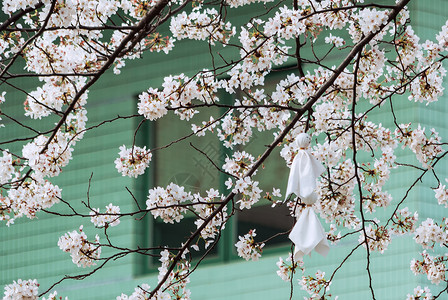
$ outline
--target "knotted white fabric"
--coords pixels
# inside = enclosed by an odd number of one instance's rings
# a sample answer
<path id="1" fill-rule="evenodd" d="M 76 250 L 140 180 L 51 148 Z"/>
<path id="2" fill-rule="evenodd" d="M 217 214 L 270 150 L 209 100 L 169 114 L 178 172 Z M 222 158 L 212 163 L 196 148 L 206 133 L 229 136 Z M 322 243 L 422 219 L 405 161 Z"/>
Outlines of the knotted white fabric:
<path id="1" fill-rule="evenodd" d="M 316 187 L 316 179 L 326 170 L 311 154 L 307 149 L 310 145 L 311 139 L 309 135 L 305 133 L 302 133 L 297 136 L 296 141 L 299 150 L 295 157 L 291 166 L 285 200 L 289 195 L 293 193 L 301 199 L 305 204 L 313 204 L 317 199 L 315 194 L 314 191 Z M 316 199 L 308 199 L 309 197 L 316 198 Z"/>
<path id="2" fill-rule="evenodd" d="M 295 247 L 294 252 L 294 260 L 297 261 L 303 258 L 304 255 L 310 254 L 313 249 L 321 255 L 326 256 L 329 251 L 329 246 L 326 238 L 326 234 L 312 207 L 306 207 L 301 214 L 289 235 L 290 240 L 294 243 Z"/>
<path id="3" fill-rule="evenodd" d="M 301 202 L 308 206 L 302 212 L 294 227 L 289 235 L 290 240 L 295 244 L 294 258 L 296 261 L 303 258 L 303 255 L 310 254 L 313 249 L 320 254 L 325 256 L 329 250 L 329 246 L 327 241 L 325 232 L 311 205 L 317 201 L 317 195 L 315 192 L 317 178 L 326 170 L 311 154 L 307 149 L 310 145 L 311 139 L 307 133 L 302 133 L 297 136 L 296 141 L 299 150 L 292 163 L 288 183 L 285 200 L 293 193 L 303 201 Z"/>

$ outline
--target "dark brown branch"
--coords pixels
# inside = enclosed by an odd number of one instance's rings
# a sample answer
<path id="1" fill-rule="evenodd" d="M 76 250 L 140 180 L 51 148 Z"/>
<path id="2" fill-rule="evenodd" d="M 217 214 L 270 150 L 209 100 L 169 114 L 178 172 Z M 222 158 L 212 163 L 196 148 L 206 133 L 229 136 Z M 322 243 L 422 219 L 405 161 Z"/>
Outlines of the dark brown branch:
<path id="1" fill-rule="evenodd" d="M 372 295 L 372 299 L 376 299 L 372 283 L 372 277 L 370 269 L 370 251 L 369 246 L 368 237 L 365 226 L 366 220 L 364 215 L 363 206 L 363 196 L 362 185 L 360 177 L 358 171 L 359 169 L 357 161 L 356 131 L 355 126 L 356 115 L 356 111 L 357 85 L 358 85 L 357 78 L 362 49 L 360 49 L 356 63 L 354 73 L 353 87 L 352 110 L 351 130 L 352 136 L 352 140 L 353 160 L 355 176 L 357 182 L 359 194 L 360 202 L 359 208 L 362 222 L 362 229 L 364 236 L 364 241 L 360 244 L 365 244 L 367 261 L 366 270 L 368 275 L 369 281 L 369 287 Z"/>
<path id="2" fill-rule="evenodd" d="M 38 2 L 34 7 L 29 7 L 21 11 L 9 18 L 3 23 L 0 26 L 0 31 L 3 31 L 7 29 L 7 27 L 14 23 L 27 14 L 34 11 L 35 10 L 40 8 L 43 7 L 44 4 L 42 2 Z M 39 29 L 35 31 L 39 31 L 41 29 Z"/>
<path id="3" fill-rule="evenodd" d="M 342 62 L 335 70 L 333 74 L 316 92 L 299 111 L 294 118 L 268 147 L 263 154 L 255 163 L 245 176 L 252 176 L 254 172 L 258 169 L 272 152 L 277 145 L 281 143 L 286 136 L 292 129 L 306 111 L 312 108 L 312 107 L 317 101 L 334 82 L 343 71 L 350 63 L 357 54 L 362 50 L 364 46 L 372 40 L 376 34 L 386 26 L 388 22 L 394 19 L 396 16 L 410 0 L 404 0 L 399 2 L 393 11 L 389 15 L 387 23 L 381 25 L 378 31 L 370 33 L 359 42 Z M 190 237 L 186 241 L 182 248 L 174 258 L 169 268 L 164 276 L 150 294 L 150 297 L 154 296 L 168 278 L 169 275 L 179 260 L 186 249 L 188 248 L 195 237 L 200 235 L 200 233 L 215 216 L 234 198 L 235 194 L 231 192 L 226 197 L 220 207 L 218 207 Z"/>
<path id="4" fill-rule="evenodd" d="M 0 73 L 0 78 L 2 78 L 9 69 L 14 63 L 22 54 L 25 48 L 29 45 L 38 37 L 42 34 L 50 19 L 57 1 L 58 0 L 52 0 L 50 8 L 47 15 L 42 24 L 42 26 L 36 34 L 26 41 L 14 55 L 9 62 Z"/>

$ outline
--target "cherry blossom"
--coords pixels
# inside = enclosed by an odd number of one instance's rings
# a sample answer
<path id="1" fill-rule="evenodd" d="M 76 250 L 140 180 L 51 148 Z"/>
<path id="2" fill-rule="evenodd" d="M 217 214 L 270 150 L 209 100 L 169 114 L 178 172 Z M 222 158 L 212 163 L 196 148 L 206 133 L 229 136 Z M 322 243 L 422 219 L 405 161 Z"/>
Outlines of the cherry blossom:
<path id="1" fill-rule="evenodd" d="M 0 197 L 0 203 L 3 209 L 2 214 L 6 213 L 13 214 L 11 218 L 8 214 L 1 217 L 9 222 L 6 224 L 12 224 L 16 218 L 25 216 L 31 219 L 35 218 L 37 213 L 42 209 L 49 208 L 60 201 L 61 197 L 61 189 L 56 185 L 54 185 L 48 181 L 39 182 L 33 181 L 28 181 L 15 189 L 9 189 L 8 193 L 6 197 Z"/>
<path id="2" fill-rule="evenodd" d="M 435 188 L 434 190 L 435 194 L 435 198 L 438 200 L 438 204 L 441 205 L 445 205 L 443 206 L 448 207 L 448 190 L 446 189 L 446 185 L 442 185 L 440 182 L 439 185 L 436 190 Z M 448 182 L 448 179 L 446 179 L 444 180 Z"/>
<path id="3" fill-rule="evenodd" d="M 4 184 L 11 180 L 15 169 L 13 163 L 13 161 L 12 156 L 8 150 L 2 152 L 2 157 L 0 157 L 0 184 Z"/>
<path id="4" fill-rule="evenodd" d="M 62 299 L 66 300 L 70 299 L 68 297 L 62 298 L 60 295 L 59 297 L 57 291 L 55 291 L 51 293 L 48 296 L 48 298 L 44 297 L 43 296 L 42 300 L 62 300 Z"/>
<path id="5" fill-rule="evenodd" d="M 243 236 L 238 236 L 239 240 L 235 245 L 238 255 L 239 256 L 243 258 L 247 261 L 249 260 L 256 261 L 261 257 L 262 250 L 265 245 L 264 243 L 256 243 L 254 240 L 255 235 L 256 237 L 255 229 L 253 229 Z"/>
<path id="6" fill-rule="evenodd" d="M 379 226 L 378 224 L 370 224 L 365 227 L 366 235 L 362 231 L 358 241 L 359 243 L 363 243 L 363 245 L 366 249 L 367 247 L 372 251 L 379 251 L 382 255 L 387 248 L 391 241 L 391 237 L 388 229 L 383 226 Z"/>
<path id="7" fill-rule="evenodd" d="M 225 162 L 223 166 L 223 169 L 227 172 L 235 176 L 239 177 L 244 176 L 245 173 L 250 169 L 254 162 L 254 157 L 250 154 L 244 151 L 240 152 L 241 151 L 235 151 L 232 156 L 232 158 L 227 157 L 225 158 Z"/>
<path id="8" fill-rule="evenodd" d="M 127 176 L 136 178 L 144 173 L 150 162 L 152 157 L 152 153 L 148 150 L 146 150 L 146 145 L 142 148 L 134 145 L 130 148 L 128 148 L 124 145 L 120 147 L 119 158 L 115 159 L 115 164 L 116 168 L 123 176 Z"/>
<path id="9" fill-rule="evenodd" d="M 194 198 L 192 201 L 194 205 L 194 210 L 198 217 L 195 221 L 195 225 L 199 228 L 204 224 L 204 220 L 208 220 L 215 211 L 219 206 L 219 201 L 223 200 L 224 196 L 214 189 L 207 190 L 207 196 L 202 197 L 200 194 L 194 194 Z M 200 237 L 206 241 L 206 247 L 208 247 L 215 239 L 219 234 L 219 232 L 225 228 L 225 225 L 228 220 L 227 208 L 225 206 L 221 212 L 217 214 L 207 223 L 205 227 L 201 230 Z"/>
<path id="10" fill-rule="evenodd" d="M 177 16 L 173 17 L 170 24 L 170 29 L 174 37 L 180 40 L 186 38 L 190 39 L 203 40 L 208 39 L 213 46 L 216 40 L 222 43 L 228 42 L 229 38 L 235 34 L 235 28 L 228 22 L 223 22 L 220 17 L 218 12 L 215 8 L 201 10 L 201 7 L 195 7 L 190 14 L 183 12 Z"/>
<path id="11" fill-rule="evenodd" d="M 359 21 L 360 30 L 365 34 L 367 34 L 371 32 L 377 31 L 382 23 L 385 23 L 387 19 L 387 13 L 384 11 L 376 10 L 375 8 L 371 9 L 367 8 L 360 10 L 360 11 L 358 15 Z"/>
<path id="12" fill-rule="evenodd" d="M 58 176 L 64 166 L 66 166 L 72 158 L 73 146 L 63 133 L 59 132 L 51 142 L 47 136 L 41 135 L 31 142 L 22 147 L 22 156 L 28 160 L 28 166 L 34 171 L 35 179 L 41 180 L 45 177 L 51 177 Z"/>
<path id="13" fill-rule="evenodd" d="M 167 108 L 166 110 L 167 103 L 164 103 L 162 99 L 160 99 L 158 93 L 157 89 L 150 88 L 148 91 L 139 95 L 138 113 L 144 115 L 146 119 L 153 120 L 158 119 L 167 113 Z"/>
<path id="14" fill-rule="evenodd" d="M 326 273 L 319 270 L 314 274 L 316 275 L 312 276 L 305 276 L 305 275 L 300 279 L 299 280 L 299 284 L 301 285 L 302 289 L 306 291 L 310 296 L 310 298 L 305 298 L 308 299 L 320 299 L 321 297 L 319 294 L 323 291 L 328 292 L 330 289 L 331 281 L 327 281 L 324 277 Z M 327 295 L 330 299 L 333 296 L 330 294 Z"/>
<path id="15" fill-rule="evenodd" d="M 448 260 L 448 256 L 446 255 L 437 256 L 435 257 L 428 254 L 426 250 L 421 253 L 422 261 L 414 259 L 411 262 L 410 266 L 411 270 L 415 275 L 419 274 L 423 274 L 427 275 L 427 279 L 432 283 L 438 285 L 442 281 L 446 281 L 446 276 L 447 268 L 446 263 Z"/>
<path id="16" fill-rule="evenodd" d="M 410 213 L 408 206 L 404 208 L 399 210 L 395 211 L 392 227 L 391 229 L 392 233 L 399 234 L 399 235 L 408 233 L 412 233 L 415 231 L 416 227 L 416 223 L 418 219 L 418 213 L 416 212 L 415 211 L 413 215 L 411 211 Z"/>
<path id="17" fill-rule="evenodd" d="M 401 94 L 409 100 L 406 105 L 422 108 L 430 107 L 443 96 L 446 71 L 444 64 L 448 47 L 448 21 L 432 38 L 422 41 L 404 0 L 386 6 L 346 0 L 336 1 L 297 0 L 292 4 L 277 5 L 270 0 L 227 0 L 221 3 L 142 0 L 68 0 L 64 1 L 6 0 L 2 2 L 2 12 L 9 17 L 0 34 L 1 83 L 21 93 L 0 93 L 0 130 L 14 130 L 17 125 L 29 133 L 24 139 L 1 141 L 0 158 L 0 218 L 8 226 L 23 215 L 32 220 L 44 213 L 61 217 L 60 212 L 47 210 L 57 204 L 72 207 L 72 216 L 89 219 L 97 229 L 106 231 L 125 218 L 144 212 L 167 223 L 182 222 L 188 212 L 195 215 L 196 231 L 175 250 L 161 247 L 158 285 L 141 284 L 129 296 L 124 293 L 116 299 L 190 299 L 188 286 L 191 267 L 187 249 L 200 250 L 199 241 L 204 241 L 206 249 L 218 241 L 224 228 L 237 210 L 250 209 L 260 201 L 267 184 L 253 175 L 263 176 L 265 160 L 280 160 L 283 167 L 289 167 L 298 151 L 296 136 L 305 131 L 312 137 L 312 154 L 327 168 L 317 183 L 316 193 L 320 199 L 313 205 L 320 217 L 329 224 L 328 239 L 335 243 L 353 234 L 359 235 L 358 243 L 364 245 L 369 260 L 371 250 L 383 253 L 396 235 L 413 236 L 415 242 L 423 247 L 422 259 L 410 262 L 413 274 L 424 274 L 431 283 L 439 284 L 446 280 L 447 254 L 428 254 L 437 244 L 446 248 L 448 220 L 429 218 L 417 225 L 419 213 L 407 207 L 416 185 L 411 185 L 404 196 L 390 188 L 389 182 L 410 168 L 421 173 L 415 182 L 433 176 L 437 186 L 432 188 L 439 205 L 448 207 L 448 193 L 436 166 L 446 154 L 446 146 L 437 129 L 418 123 L 409 115 L 396 114 L 395 107 Z M 204 187 L 205 193 L 195 193 L 176 183 L 151 187 L 147 193 L 146 206 L 124 213 L 112 202 L 102 210 L 88 203 L 79 211 L 62 197 L 62 189 L 49 181 L 61 175 L 69 163 L 77 158 L 76 147 L 88 132 L 124 118 L 134 118 L 144 122 L 154 122 L 171 114 L 176 115 L 192 132 L 172 143 L 193 138 L 214 137 L 227 149 L 224 161 L 213 161 L 228 177 L 224 191 L 212 186 Z M 177 70 L 174 75 L 163 68 L 158 70 L 161 81 L 145 81 L 135 106 L 138 114 L 100 121 L 97 125 L 87 118 L 92 87 L 107 71 L 120 77 L 129 61 L 152 55 L 161 56 L 173 53 L 183 39 L 194 40 L 195 45 L 207 47 L 209 54 L 196 70 Z M 84 267 L 95 265 L 101 254 L 99 236 L 90 242 L 81 225 L 79 231 L 71 231 L 60 237 L 58 247 L 69 254 L 76 265 Z M 287 259 L 279 258 L 277 275 L 289 282 L 298 268 L 302 270 L 299 284 L 312 299 L 332 297 L 328 293 L 331 283 L 320 270 L 312 276 L 304 275 L 305 262 L 294 262 L 289 254 Z M 132 144 L 119 146 L 119 157 L 110 159 L 120 175 L 136 178 L 145 172 L 153 158 L 152 150 Z M 37 280 L 17 280 L 5 287 L 5 299 L 37 299 Z M 256 228 L 236 241 L 237 254 L 247 260 L 258 260 L 265 245 L 254 241 Z M 277 185 L 265 197 L 275 206 L 286 205 L 292 217 L 299 217 L 304 206 L 295 199 L 280 202 L 283 187 Z M 9 110 L 9 103 L 21 94 L 25 120 Z M 258 2 L 267 10 L 247 8 L 248 20 L 239 19 L 236 8 Z M 430 289 L 417 287 L 408 299 L 432 298 Z M 33 88 L 15 86 L 16 78 L 36 77 Z M 128 253 L 143 253 L 146 249 L 115 247 L 108 238 L 108 248 Z M 261 135 L 264 147 L 254 151 L 249 147 Z M 59 297 L 56 292 L 46 291 L 48 300 Z M 16 71 L 16 61 L 22 62 L 23 74 Z M 416 160 L 401 162 L 409 152 Z M 429 192 L 429 187 L 419 186 L 423 192 Z M 385 115 L 389 116 L 393 122 L 381 119 Z"/>
<path id="18" fill-rule="evenodd" d="M 279 257 L 279 261 L 276 264 L 279 269 L 278 271 L 277 269 L 277 275 L 284 281 L 290 281 L 297 270 L 298 269 L 302 270 L 303 273 L 304 269 L 304 262 L 302 261 L 297 261 L 293 262 L 293 257 L 291 253 L 289 253 L 287 258 L 284 261 L 282 257 Z"/>
<path id="19" fill-rule="evenodd" d="M 119 216 L 120 214 L 120 208 L 119 206 L 115 206 L 110 203 L 110 204 L 106 206 L 106 210 L 105 213 L 100 213 L 100 212 L 99 208 L 95 210 L 94 208 L 92 212 L 90 212 L 91 218 L 91 222 L 97 227 L 112 226 L 110 227 L 117 226 L 120 222 Z"/>
<path id="20" fill-rule="evenodd" d="M 96 261 L 100 258 L 101 251 L 101 247 L 99 244 L 99 237 L 97 234 L 94 242 L 88 241 L 87 236 L 83 230 L 83 226 L 80 226 L 79 231 L 75 231 L 69 232 L 59 238 L 58 245 L 61 250 L 65 252 L 69 252 L 73 262 L 75 264 L 79 267 L 88 267 L 96 265 Z"/>
<path id="21" fill-rule="evenodd" d="M 190 264 L 185 258 L 185 252 L 182 253 L 182 258 L 176 265 L 175 270 L 169 274 L 168 278 L 162 285 L 164 290 L 166 287 L 166 292 L 162 292 L 158 291 L 155 299 L 167 300 L 171 298 L 170 294 L 179 299 L 190 299 L 191 291 L 185 287 L 190 281 L 188 276 L 190 269 Z M 166 274 L 168 267 L 172 261 L 173 257 L 171 253 L 167 250 L 163 250 L 161 253 L 161 266 L 158 268 L 159 272 L 158 279 L 160 283 L 162 279 Z"/>
<path id="22" fill-rule="evenodd" d="M 330 34 L 329 36 L 325 38 L 325 43 L 334 44 L 335 47 L 340 47 L 344 45 L 345 43 L 345 42 L 341 37 L 335 36 L 333 36 L 330 32 Z"/>
<path id="23" fill-rule="evenodd" d="M 186 208 L 178 205 L 194 199 L 190 192 L 184 191 L 184 187 L 181 187 L 174 183 L 170 183 L 166 189 L 161 187 L 157 187 L 149 190 L 148 198 L 146 202 L 147 208 L 155 218 L 159 217 L 166 223 L 170 223 L 179 222 L 183 219 Z"/>
<path id="24" fill-rule="evenodd" d="M 412 294 L 408 294 L 406 300 L 428 300 L 433 299 L 432 296 L 433 296 L 431 293 L 429 288 L 427 287 L 422 288 L 419 286 L 418 286 L 414 289 L 414 293 L 411 295 Z"/>
<path id="25" fill-rule="evenodd" d="M 39 285 L 36 279 L 32 279 L 26 280 L 18 279 L 17 281 L 13 281 L 13 283 L 5 286 L 4 296 L 3 299 L 6 300 L 33 299 L 31 300 L 38 299 L 38 291 Z"/>
<path id="26" fill-rule="evenodd" d="M 415 231 L 414 240 L 424 248 L 433 248 L 435 244 L 440 244 L 441 246 L 446 243 L 447 243 L 448 239 L 448 234 L 446 231 L 446 225 L 444 224 L 441 226 L 435 223 L 433 219 L 428 218 L 424 221 L 421 224 Z"/>
<path id="27" fill-rule="evenodd" d="M 236 181 L 233 191 L 236 195 L 237 193 L 241 194 L 241 199 L 236 202 L 240 204 L 240 209 L 249 209 L 256 203 L 260 200 L 261 196 L 262 190 L 258 187 L 259 183 L 258 181 L 254 181 L 249 177 L 244 177 L 246 178 L 241 178 Z"/>

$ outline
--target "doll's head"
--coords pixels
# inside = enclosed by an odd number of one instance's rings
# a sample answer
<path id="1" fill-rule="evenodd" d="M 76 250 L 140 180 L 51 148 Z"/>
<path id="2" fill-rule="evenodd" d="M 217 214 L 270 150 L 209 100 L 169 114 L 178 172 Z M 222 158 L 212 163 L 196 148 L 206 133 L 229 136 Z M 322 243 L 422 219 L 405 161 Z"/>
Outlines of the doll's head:
<path id="1" fill-rule="evenodd" d="M 309 146 L 311 142 L 311 136 L 306 133 L 300 133 L 296 138 L 296 142 L 298 147 L 302 149 L 307 149 Z"/>

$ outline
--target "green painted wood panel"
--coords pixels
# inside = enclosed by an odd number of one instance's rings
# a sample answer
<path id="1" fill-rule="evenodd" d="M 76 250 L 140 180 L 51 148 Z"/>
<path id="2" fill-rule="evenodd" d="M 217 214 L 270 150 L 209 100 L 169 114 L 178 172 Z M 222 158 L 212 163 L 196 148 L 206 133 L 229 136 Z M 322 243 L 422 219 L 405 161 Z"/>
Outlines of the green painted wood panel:
<path id="1" fill-rule="evenodd" d="M 42 289 L 66 274 L 76 274 L 87 271 L 72 264 L 68 254 L 59 250 L 56 245 L 58 238 L 66 232 L 77 229 L 80 224 L 84 224 L 89 237 L 97 232 L 88 225 L 89 219 L 72 218 L 61 222 L 60 218 L 40 213 L 37 221 L 20 220 L 10 228 L 0 227 L 0 234 L 2 238 L 0 268 L 0 287 L 18 278 L 38 278 Z M 117 157 L 119 145 L 132 143 L 134 124 L 132 120 L 115 122 L 99 128 L 95 134 L 87 134 L 84 140 L 78 144 L 74 152 L 74 160 L 64 171 L 64 176 L 53 181 L 63 185 L 63 197 L 78 208 L 82 206 L 81 201 L 85 199 L 88 179 L 93 166 L 94 173 L 91 195 L 94 206 L 102 208 L 110 202 L 119 203 L 123 211 L 135 206 L 123 186 L 133 187 L 134 183 L 132 179 L 124 180 L 115 169 L 112 161 Z M 104 118 L 114 118 L 117 114 L 128 115 L 135 113 L 135 95 L 149 87 L 160 87 L 164 75 L 183 72 L 190 75 L 207 66 L 202 64 L 207 54 L 207 47 L 197 48 L 191 41 L 182 41 L 173 52 L 174 58 L 159 54 L 145 55 L 143 59 L 127 63 L 129 68 L 124 70 L 120 76 L 105 76 L 90 93 L 88 106 L 89 125 L 95 125 Z M 281 280 L 275 273 L 278 256 L 285 256 L 289 249 L 281 248 L 267 255 L 258 262 L 246 262 L 239 259 L 223 264 L 205 264 L 193 274 L 190 285 L 193 299 L 285 299 L 289 297 L 289 285 Z M 373 283 L 379 299 L 402 299 L 418 284 L 427 285 L 426 278 L 413 276 L 409 270 L 409 262 L 417 247 L 410 236 L 395 239 L 385 254 L 372 256 Z M 113 299 L 123 292 L 130 294 L 137 285 L 143 283 L 156 284 L 156 275 L 136 276 L 135 257 L 127 257 L 102 270 L 95 276 L 84 281 L 65 281 L 57 289 L 60 295 L 66 295 L 73 299 Z M 364 299 L 369 297 L 365 267 L 365 250 L 360 248 L 336 276 L 331 291 L 342 299 Z M 418 9 L 414 16 L 423 27 L 414 26 L 419 34 L 430 37 L 445 23 L 448 1 L 432 1 L 430 6 L 423 0 L 413 1 Z M 448 129 L 445 119 L 446 111 L 446 101 L 417 110 L 411 103 L 403 102 L 397 117 L 416 115 L 427 128 L 433 126 L 445 129 L 440 133 L 447 137 Z M 309 274 L 317 269 L 333 270 L 354 244 L 348 243 L 332 247 L 327 259 L 316 255 L 306 259 Z M 421 220 L 437 212 L 441 216 L 447 212 L 437 205 L 432 191 L 426 187 L 428 183 L 434 185 L 433 181 L 425 182 L 410 202 L 424 212 Z M 139 244 L 138 227 L 129 217 L 118 227 L 110 229 L 111 237 L 122 246 Z M 23 94 L 10 92 L 8 96 L 14 99 L 9 111 L 22 113 Z M 389 184 L 403 186 L 393 189 L 394 199 L 399 199 L 404 192 L 404 182 L 397 180 Z M 306 294 L 295 284 L 295 298 L 299 299 Z M 54 208 L 62 212 L 68 212 L 62 204 Z M 388 114 L 379 113 L 371 117 L 382 119 Z M 11 132 L 11 137 L 23 136 L 23 132 Z M 397 174 L 408 171 L 397 170 Z M 27 86 L 32 87 L 34 83 L 30 82 Z"/>

